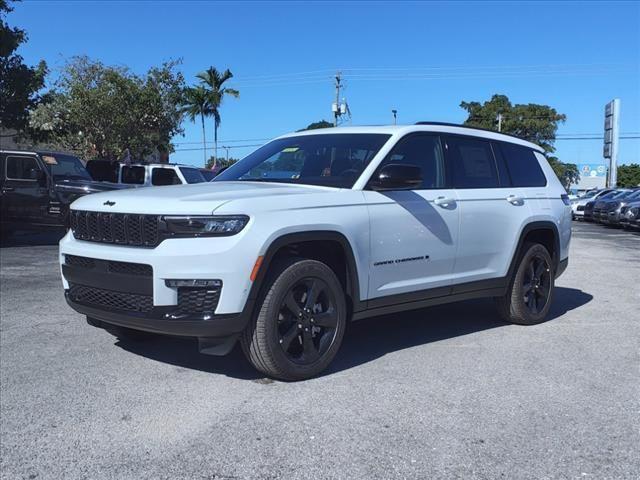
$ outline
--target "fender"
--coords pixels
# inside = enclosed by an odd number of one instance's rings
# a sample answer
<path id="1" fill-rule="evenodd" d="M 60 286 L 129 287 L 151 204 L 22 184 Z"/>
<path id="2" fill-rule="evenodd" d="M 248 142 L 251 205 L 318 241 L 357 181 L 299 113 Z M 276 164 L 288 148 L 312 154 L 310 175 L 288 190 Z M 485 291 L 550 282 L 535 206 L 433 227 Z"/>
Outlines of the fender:
<path id="1" fill-rule="evenodd" d="M 552 261 L 554 272 L 558 272 L 560 247 L 560 237 L 557 225 L 551 221 L 535 221 L 525 225 L 522 230 L 519 237 L 518 243 L 511 261 L 506 277 L 509 282 L 513 277 L 518 262 L 521 256 L 525 237 L 531 232 L 537 230 L 548 230 L 552 231 L 554 239 L 554 252 L 552 255 Z"/>
<path id="2" fill-rule="evenodd" d="M 347 261 L 347 279 L 346 292 L 352 300 L 353 312 L 363 311 L 367 308 L 366 301 L 361 301 L 359 290 L 359 280 L 354 253 L 350 243 L 344 235 L 336 231 L 329 231 L 321 230 L 319 231 L 309 231 L 292 233 L 283 235 L 275 239 L 268 247 L 265 253 L 256 278 L 250 290 L 243 313 L 252 314 L 257 300 L 262 291 L 266 276 L 272 263 L 274 257 L 281 248 L 296 243 L 312 241 L 336 241 L 341 245 Z"/>

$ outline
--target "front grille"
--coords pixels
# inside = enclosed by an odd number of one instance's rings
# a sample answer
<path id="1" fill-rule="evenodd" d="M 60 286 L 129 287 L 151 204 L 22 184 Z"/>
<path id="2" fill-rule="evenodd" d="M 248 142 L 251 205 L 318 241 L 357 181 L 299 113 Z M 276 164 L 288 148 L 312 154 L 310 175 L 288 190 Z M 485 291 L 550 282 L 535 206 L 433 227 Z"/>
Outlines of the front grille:
<path id="1" fill-rule="evenodd" d="M 85 305 L 122 311 L 130 311 L 144 313 L 150 312 L 153 308 L 153 297 L 150 295 L 144 295 L 119 292 L 80 285 L 70 284 L 69 295 L 72 301 Z"/>
<path id="2" fill-rule="evenodd" d="M 585 209 L 585 207 L 581 205 L 580 204 L 577 208 L 577 211 L 584 211 Z"/>
<path id="3" fill-rule="evenodd" d="M 71 210 L 70 215 L 70 225 L 75 239 L 105 243 L 111 243 L 135 246 L 156 247 L 159 242 L 159 215 L 146 215 L 115 213 L 107 213 Z"/>
<path id="4" fill-rule="evenodd" d="M 220 289 L 213 290 L 200 288 L 192 288 L 182 287 L 178 289 L 178 307 L 181 313 L 209 313 L 213 314 L 217 306 L 220 295 Z"/>
<path id="5" fill-rule="evenodd" d="M 65 255 L 65 264 L 76 267 L 87 269 L 97 269 L 104 271 L 105 266 L 100 266 L 106 264 L 106 270 L 111 273 L 115 273 L 148 277 L 152 277 L 153 273 L 151 265 L 118 261 L 110 261 L 72 255 Z"/>

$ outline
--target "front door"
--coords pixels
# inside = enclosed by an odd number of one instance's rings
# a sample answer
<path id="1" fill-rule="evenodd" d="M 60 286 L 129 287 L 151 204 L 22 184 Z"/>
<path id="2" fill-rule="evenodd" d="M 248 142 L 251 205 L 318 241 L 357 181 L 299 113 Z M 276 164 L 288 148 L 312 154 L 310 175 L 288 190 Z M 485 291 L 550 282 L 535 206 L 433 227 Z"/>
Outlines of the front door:
<path id="1" fill-rule="evenodd" d="M 448 183 L 442 146 L 439 136 L 427 133 L 415 133 L 402 138 L 377 169 L 389 163 L 411 164 L 421 168 L 423 181 L 422 186 L 416 190 L 376 191 L 368 189 L 363 192 L 370 213 L 370 274 L 368 296 L 371 305 L 399 303 L 413 299 L 449 294 L 456 253 L 458 235 L 459 211 L 454 190 L 447 187 Z"/>
<path id="2" fill-rule="evenodd" d="M 47 187 L 42 185 L 40 179 L 46 179 L 46 175 L 36 156 L 27 154 L 6 154 L 3 173 L 4 181 L 2 188 L 2 204 L 3 212 L 6 216 L 5 221 L 17 224 L 34 224 L 41 223 L 46 215 L 49 199 Z"/>

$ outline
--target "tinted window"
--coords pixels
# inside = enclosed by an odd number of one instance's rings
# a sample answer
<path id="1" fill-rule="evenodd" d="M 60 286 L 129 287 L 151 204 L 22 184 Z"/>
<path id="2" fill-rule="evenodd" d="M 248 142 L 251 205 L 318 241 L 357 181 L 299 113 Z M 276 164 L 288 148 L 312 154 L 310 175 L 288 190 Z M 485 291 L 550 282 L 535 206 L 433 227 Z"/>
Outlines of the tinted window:
<path id="1" fill-rule="evenodd" d="M 392 163 L 413 165 L 419 167 L 421 170 L 423 180 L 422 189 L 441 188 L 445 186 L 445 177 L 443 156 L 442 149 L 439 137 L 434 135 L 410 135 L 401 139 L 381 164 L 378 170 L 383 166 Z"/>
<path id="2" fill-rule="evenodd" d="M 10 156 L 6 158 L 6 176 L 8 179 L 29 180 L 34 180 L 31 175 L 31 170 L 40 170 L 37 160 L 33 157 L 19 156 Z"/>
<path id="3" fill-rule="evenodd" d="M 494 188 L 499 186 L 499 182 L 494 158 L 489 142 L 467 137 L 448 137 L 446 142 L 449 162 L 453 170 L 453 184 L 454 188 Z"/>
<path id="4" fill-rule="evenodd" d="M 200 170 L 193 168 L 180 167 L 180 170 L 185 179 L 188 184 L 201 183 L 206 181 L 203 175 Z"/>
<path id="5" fill-rule="evenodd" d="M 342 188 L 351 188 L 364 169 L 390 136 L 381 134 L 352 134 L 348 133 L 334 134 L 311 133 L 306 135 L 288 137 L 274 140 L 233 165 L 216 177 L 213 182 L 236 180 L 308 184 Z"/>
<path id="6" fill-rule="evenodd" d="M 501 143 L 499 147 L 505 159 L 512 182 L 514 187 L 536 187 L 545 186 L 547 183 L 546 179 L 533 150 L 518 145 L 507 143 Z"/>
<path id="7" fill-rule="evenodd" d="M 145 178 L 145 167 L 139 166 L 123 166 L 121 176 L 121 183 L 132 184 L 144 184 Z"/>
<path id="8" fill-rule="evenodd" d="M 152 171 L 152 177 L 151 181 L 152 185 L 160 186 L 167 185 L 173 185 L 182 183 L 177 174 L 173 169 L 165 168 L 154 168 Z"/>

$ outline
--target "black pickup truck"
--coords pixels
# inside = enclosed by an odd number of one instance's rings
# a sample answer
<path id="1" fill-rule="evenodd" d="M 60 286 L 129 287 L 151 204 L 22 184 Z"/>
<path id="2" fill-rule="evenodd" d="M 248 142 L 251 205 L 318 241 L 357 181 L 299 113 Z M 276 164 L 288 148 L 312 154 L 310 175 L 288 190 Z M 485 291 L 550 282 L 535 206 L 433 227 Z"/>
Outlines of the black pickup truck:
<path id="1" fill-rule="evenodd" d="M 4 237 L 18 230 L 39 230 L 66 227 L 69 206 L 77 197 L 103 191 L 125 188 L 128 186 L 104 182 L 97 182 L 93 180 L 78 157 L 64 153 L 33 151 L 0 150 L 0 233 Z"/>

